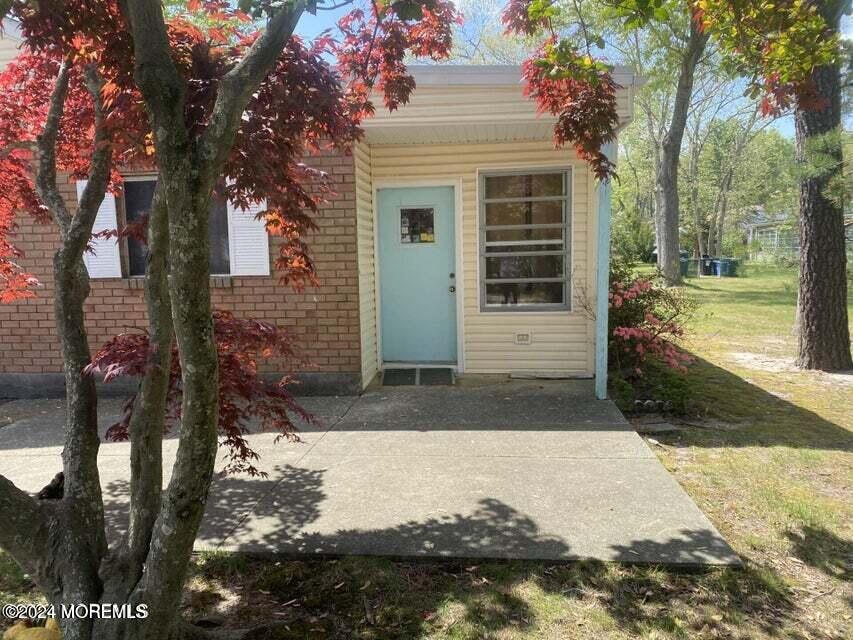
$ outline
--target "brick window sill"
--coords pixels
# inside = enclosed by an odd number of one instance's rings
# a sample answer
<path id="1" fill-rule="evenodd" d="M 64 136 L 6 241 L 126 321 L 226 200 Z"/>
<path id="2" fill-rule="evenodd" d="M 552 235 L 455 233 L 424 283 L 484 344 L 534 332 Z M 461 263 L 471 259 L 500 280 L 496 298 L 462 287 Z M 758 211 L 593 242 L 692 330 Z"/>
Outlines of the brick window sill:
<path id="1" fill-rule="evenodd" d="M 210 276 L 210 288 L 233 288 L 233 276 Z M 144 277 L 128 277 L 122 279 L 126 286 L 130 289 L 144 289 Z"/>

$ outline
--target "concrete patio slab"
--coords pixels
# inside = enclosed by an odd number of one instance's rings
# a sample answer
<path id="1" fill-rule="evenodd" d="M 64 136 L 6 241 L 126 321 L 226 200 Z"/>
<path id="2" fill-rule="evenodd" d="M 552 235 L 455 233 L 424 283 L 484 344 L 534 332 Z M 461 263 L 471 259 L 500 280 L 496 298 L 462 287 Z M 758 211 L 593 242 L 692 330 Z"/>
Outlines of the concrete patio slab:
<path id="1" fill-rule="evenodd" d="M 614 403 L 595 400 L 590 382 L 583 380 L 554 382 L 516 382 L 468 387 L 426 387 L 415 389 L 408 387 L 384 388 L 364 394 L 361 399 L 346 415 L 335 430 L 346 430 L 367 426 L 372 430 L 434 430 L 446 427 L 493 430 L 572 426 L 576 428 L 586 425 L 628 425 Z"/>
<path id="2" fill-rule="evenodd" d="M 454 428 L 447 426 L 434 430 L 373 430 L 368 427 L 352 431 L 334 429 L 318 442 L 312 455 L 344 455 L 378 456 L 415 454 L 420 457 L 466 458 L 471 457 L 577 458 L 582 459 L 609 458 L 645 458 L 654 459 L 654 455 L 640 438 L 625 438 L 625 426 L 614 428 L 605 426 L 576 428 L 572 427 L 529 428 L 517 431 L 506 429 L 490 431 L 485 434 L 480 430 L 472 430 L 467 426 Z"/>
<path id="3" fill-rule="evenodd" d="M 196 548 L 282 553 L 298 555 L 357 554 L 426 557 L 518 558 L 561 560 L 584 558 L 612 561 L 698 565 L 738 563 L 738 558 L 611 402 L 592 401 L 589 382 L 522 382 L 453 387 L 384 388 L 357 398 L 304 398 L 304 404 L 318 419 L 313 425 L 302 425 L 302 442 L 275 442 L 275 433 L 249 435 L 250 444 L 262 456 L 257 466 L 268 477 L 216 476 Z M 28 491 L 38 491 L 60 468 L 62 406 L 37 404 L 28 412 L 21 407 L 0 406 L 0 419 L 12 415 L 12 424 L 0 429 L 0 471 Z M 123 531 L 127 521 L 128 443 L 104 443 L 98 460 L 112 538 Z M 178 442 L 170 437 L 164 444 L 165 485 Z M 102 422 L 106 425 L 118 412 L 109 402 L 102 404 Z M 216 467 L 224 467 L 224 450 Z"/>
<path id="4" fill-rule="evenodd" d="M 464 459 L 464 474 L 459 471 L 460 458 L 426 458 L 410 456 L 327 456 L 311 454 L 297 467 L 279 469 L 279 482 L 221 544 L 211 545 L 221 549 L 300 554 L 347 554 L 561 560 L 584 558 L 645 563 L 710 564 L 735 561 L 735 556 L 656 459 L 545 459 L 477 457 Z M 216 512 L 230 513 L 229 496 L 216 495 Z M 243 492 L 237 492 L 238 501 L 247 498 Z"/>

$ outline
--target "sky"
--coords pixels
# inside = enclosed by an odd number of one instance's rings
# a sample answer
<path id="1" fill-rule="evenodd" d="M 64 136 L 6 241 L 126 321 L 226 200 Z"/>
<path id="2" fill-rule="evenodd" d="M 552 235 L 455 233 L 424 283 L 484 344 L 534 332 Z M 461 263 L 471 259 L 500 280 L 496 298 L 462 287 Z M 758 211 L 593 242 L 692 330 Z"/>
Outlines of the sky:
<path id="1" fill-rule="evenodd" d="M 344 7 L 329 11 L 317 11 L 317 15 L 305 14 L 298 23 L 296 30 L 297 33 L 307 39 L 312 39 L 324 30 L 329 29 L 336 30 L 336 22 L 354 8 L 351 4 Z"/>
<path id="2" fill-rule="evenodd" d="M 307 14 L 299 21 L 296 32 L 307 39 L 313 38 L 326 29 L 332 29 L 334 34 L 337 21 L 344 15 L 353 9 L 353 5 L 349 5 L 330 11 L 318 11 L 316 15 Z M 787 137 L 794 138 L 794 127 L 792 115 L 779 119 L 771 125 Z M 848 39 L 853 38 L 853 17 L 845 16 L 842 20 L 841 31 L 844 38 Z M 853 114 L 846 114 L 847 126 L 853 125 Z M 495 0 L 496 3 L 503 3 L 503 0 Z"/>

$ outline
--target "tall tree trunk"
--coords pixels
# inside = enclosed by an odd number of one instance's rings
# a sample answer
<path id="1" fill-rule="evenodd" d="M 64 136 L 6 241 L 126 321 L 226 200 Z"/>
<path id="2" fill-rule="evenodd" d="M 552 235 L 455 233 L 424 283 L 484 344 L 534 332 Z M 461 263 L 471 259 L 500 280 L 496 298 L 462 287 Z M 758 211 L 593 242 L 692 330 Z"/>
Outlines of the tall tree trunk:
<path id="1" fill-rule="evenodd" d="M 717 230 L 718 208 L 718 204 L 715 203 L 714 211 L 709 222 L 706 246 L 707 255 L 712 256 L 716 255 Z"/>
<path id="2" fill-rule="evenodd" d="M 719 214 L 717 218 L 717 230 L 716 234 L 717 242 L 714 255 L 717 257 L 722 257 L 724 252 L 724 232 L 728 201 L 728 192 L 730 188 L 730 174 L 726 189 L 723 191 L 720 204 Z"/>
<path id="3" fill-rule="evenodd" d="M 725 168 L 725 173 L 721 181 L 715 200 L 713 217 L 709 228 L 708 255 L 716 257 L 722 257 L 724 227 L 727 210 L 728 194 L 731 188 L 731 184 L 733 176 L 733 167 Z"/>
<path id="4" fill-rule="evenodd" d="M 845 240 L 842 206 L 829 200 L 825 192 L 830 179 L 842 170 L 842 151 L 840 143 L 832 149 L 822 148 L 821 153 L 832 156 L 834 168 L 819 175 L 812 171 L 800 181 L 800 259 L 798 317 L 798 366 L 808 369 L 840 370 L 853 368 L 848 321 Z M 811 75 L 818 94 L 826 101 L 823 108 L 811 110 L 796 108 L 795 123 L 798 162 L 809 164 L 813 144 L 824 135 L 826 139 L 840 132 L 841 123 L 840 73 L 837 65 L 817 67 Z M 837 32 L 840 20 L 839 2 L 824 2 L 821 11 L 833 29 Z"/>
<path id="5" fill-rule="evenodd" d="M 43 132 L 38 141 L 39 157 L 36 186 L 40 197 L 50 210 L 59 229 L 61 242 L 54 256 L 53 267 L 55 284 L 54 313 L 62 353 L 66 393 L 65 441 L 63 451 L 64 495 L 56 510 L 54 524 L 50 527 L 51 571 L 56 588 L 47 594 L 55 605 L 97 602 L 101 594 L 99 568 L 107 550 L 102 496 L 97 463 L 99 444 L 97 417 L 97 395 L 93 377 L 84 371 L 90 362 L 90 350 L 85 324 L 84 303 L 89 294 L 89 278 L 83 259 L 97 212 L 106 191 L 111 163 L 111 153 L 100 96 L 101 82 L 93 65 L 84 71 L 88 89 L 94 99 L 95 125 L 94 151 L 89 171 L 89 182 L 81 195 L 77 213 L 71 215 L 58 188 L 55 150 L 68 87 L 68 67 L 64 62 L 60 69 Z M 63 628 L 65 640 L 88 639 L 91 633 L 92 621 L 84 619 L 67 620 Z"/>
<path id="6" fill-rule="evenodd" d="M 168 255 L 169 245 L 168 210 L 162 180 L 158 178 L 148 222 L 148 248 L 146 261 L 145 294 L 149 333 L 149 350 L 146 370 L 139 385 L 129 426 L 130 448 L 130 504 L 129 525 L 125 543 L 105 563 L 101 573 L 104 586 L 102 602 L 126 603 L 142 577 L 155 522 L 161 507 L 162 481 L 162 440 L 164 431 L 172 356 L 173 333 L 168 285 Z M 103 638 L 122 638 L 129 623 L 122 619 L 100 621 L 95 631 Z"/>
<path id="7" fill-rule="evenodd" d="M 679 217 L 678 170 L 683 136 L 686 124 L 693 89 L 695 69 L 707 43 L 708 36 L 700 31 L 695 21 L 691 17 L 689 36 L 683 52 L 674 102 L 672 118 L 662 142 L 660 165 L 657 174 L 656 195 L 659 208 L 658 223 L 658 263 L 668 284 L 678 284 L 681 280 L 679 261 Z"/>
<path id="8" fill-rule="evenodd" d="M 699 203 L 699 182 L 698 178 L 699 168 L 699 163 L 701 152 L 701 146 L 694 142 L 691 146 L 690 153 L 689 174 L 690 198 L 691 208 L 693 213 L 696 241 L 696 248 L 699 259 L 705 252 L 705 244 L 703 236 L 703 223 Z"/>
<path id="9" fill-rule="evenodd" d="M 70 62 L 61 63 L 51 98 L 44 127 L 37 141 L 38 157 L 35 185 L 40 198 L 50 212 L 59 230 L 60 242 L 54 256 L 53 271 L 55 284 L 54 315 L 63 359 L 66 394 L 65 438 L 63 451 L 64 495 L 60 500 L 40 503 L 0 476 L 0 511 L 4 524 L 0 528 L 0 543 L 22 567 L 29 571 L 53 606 L 98 602 L 101 595 L 100 567 L 107 550 L 102 497 L 97 464 L 99 441 L 97 426 L 97 397 L 93 378 L 84 371 L 90 361 L 89 343 L 85 327 L 84 304 L 89 292 L 89 280 L 83 257 L 108 181 L 112 157 L 100 98 L 101 82 L 93 65 L 84 69 L 84 79 L 94 102 L 94 137 L 88 184 L 83 191 L 76 212 L 72 215 L 58 187 L 56 160 L 56 146 L 68 91 Z M 63 621 L 64 640 L 89 640 L 92 636 L 93 621 L 83 618 Z"/>
<path id="10" fill-rule="evenodd" d="M 108 183 L 112 157 L 101 99 L 101 82 L 93 65 L 85 70 L 86 82 L 95 104 L 95 135 L 88 183 L 72 217 L 56 184 L 56 144 L 68 89 L 68 65 L 62 63 L 38 147 L 37 190 L 59 226 L 61 245 L 54 258 L 55 312 L 64 361 L 68 410 L 64 452 L 65 494 L 61 501 L 38 502 L 0 475 L 0 544 L 27 570 L 53 605 L 72 604 L 147 605 L 148 618 L 126 621 L 61 618 L 63 640 L 169 640 L 205 637 L 205 631 L 190 628 L 177 617 L 187 568 L 210 488 L 217 446 L 218 398 L 218 361 L 213 329 L 209 276 L 208 216 L 212 189 L 220 175 L 248 101 L 276 61 L 291 36 L 306 3 L 302 0 L 279 7 L 245 57 L 221 80 L 209 125 L 196 139 L 190 136 L 184 121 L 185 82 L 172 59 L 160 0 L 121 0 L 121 6 L 132 28 L 137 81 L 151 116 L 160 173 L 150 224 L 150 251 L 146 274 L 146 300 L 149 316 L 151 348 L 131 427 L 131 513 L 128 537 L 108 552 L 98 468 L 97 400 L 93 378 L 84 371 L 90 360 L 83 305 L 90 289 L 83 256 Z M 162 433 L 173 330 L 182 367 L 183 402 L 177 457 L 167 492 L 162 495 Z"/>
<path id="11" fill-rule="evenodd" d="M 159 0 L 123 0 L 122 9 L 128 19 L 134 43 L 136 80 L 148 108 L 155 139 L 162 188 L 168 210 L 169 272 L 168 287 L 172 321 L 182 372 L 182 406 L 178 449 L 172 475 L 150 534 L 144 564 L 144 570 L 128 602 L 148 605 L 149 619 L 126 626 L 121 637 L 127 640 L 157 640 L 186 636 L 177 614 L 190 556 L 208 497 L 217 448 L 218 398 L 218 360 L 213 328 L 209 275 L 209 211 L 211 195 L 230 151 L 246 105 L 283 50 L 306 6 L 302 0 L 280 6 L 246 56 L 221 79 L 207 128 L 194 138 L 184 122 L 185 82 L 174 63 Z"/>

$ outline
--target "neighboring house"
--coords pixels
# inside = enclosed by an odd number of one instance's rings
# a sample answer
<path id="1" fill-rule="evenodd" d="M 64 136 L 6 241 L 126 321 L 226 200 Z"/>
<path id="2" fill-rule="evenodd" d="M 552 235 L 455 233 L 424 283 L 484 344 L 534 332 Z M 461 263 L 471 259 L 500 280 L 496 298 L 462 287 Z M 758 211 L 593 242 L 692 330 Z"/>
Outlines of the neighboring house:
<path id="1" fill-rule="evenodd" d="M 587 165 L 571 149 L 553 149 L 553 120 L 537 117 L 535 105 L 523 95 L 518 66 L 414 66 L 417 87 L 410 104 L 392 113 L 381 110 L 363 125 L 367 135 L 350 156 L 322 154 L 309 161 L 332 176 L 336 193 L 316 217 L 320 230 L 308 238 L 322 285 L 299 294 L 282 285 L 270 265 L 276 241 L 252 215 L 222 203 L 212 208 L 212 282 L 214 306 L 291 328 L 306 359 L 315 365 L 300 376 L 308 387 L 323 391 L 356 392 L 367 386 L 386 365 L 443 364 L 463 373 L 512 373 L 591 377 L 599 370 L 597 393 L 603 396 L 606 377 L 606 306 L 599 308 L 599 327 L 584 309 L 607 296 L 595 296 L 606 284 L 608 256 L 598 250 L 609 246 L 609 185 L 597 186 Z M 55 229 L 23 220 L 16 242 L 25 252 L 24 266 L 45 283 L 35 298 L 0 307 L 0 394 L 42 393 L 61 384 L 61 362 L 52 319 L 51 257 L 55 244 Z M 97 240 L 96 254 L 85 257 L 93 283 L 86 311 L 91 344 L 96 347 L 117 333 L 144 328 L 141 248 L 131 241 Z M 97 218 L 96 230 L 112 228 L 134 218 L 150 202 L 154 176 L 129 174 L 122 198 L 107 196 Z M 630 120 L 635 78 L 617 70 L 619 113 L 623 123 Z M 68 184 L 66 198 L 73 202 L 81 185 Z"/>
<path id="2" fill-rule="evenodd" d="M 777 259 L 798 259 L 800 249 L 798 224 L 796 218 L 788 214 L 781 213 L 775 214 L 768 214 L 758 206 L 753 213 L 744 223 L 744 227 L 750 260 L 767 261 Z M 853 256 L 853 213 L 844 213 L 844 232 L 848 262 Z"/>
<path id="3" fill-rule="evenodd" d="M 796 220 L 789 215 L 783 213 L 769 214 L 762 209 L 756 209 L 755 213 L 745 224 L 746 234 L 750 260 L 765 261 L 780 258 L 794 258 L 799 255 L 799 240 Z"/>

